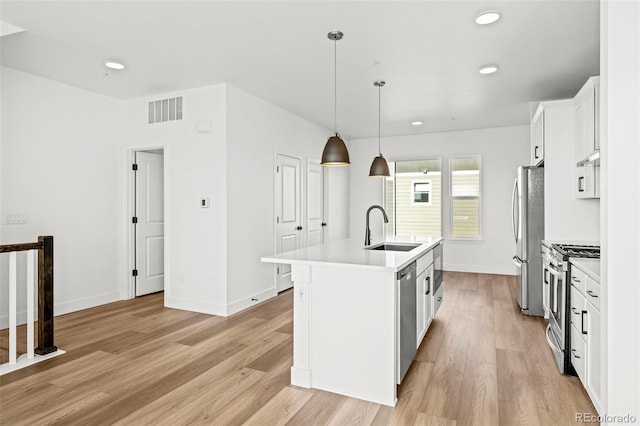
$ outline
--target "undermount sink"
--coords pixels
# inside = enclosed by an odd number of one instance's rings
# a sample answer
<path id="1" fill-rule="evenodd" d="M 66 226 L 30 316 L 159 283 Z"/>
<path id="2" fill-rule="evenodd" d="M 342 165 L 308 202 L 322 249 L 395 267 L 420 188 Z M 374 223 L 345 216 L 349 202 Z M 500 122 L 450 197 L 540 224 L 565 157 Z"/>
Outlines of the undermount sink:
<path id="1" fill-rule="evenodd" d="M 396 251 L 409 251 L 415 248 L 420 246 L 422 244 L 417 244 L 409 243 L 405 244 L 393 243 L 382 243 L 377 245 L 365 248 L 368 250 L 373 250 Z"/>

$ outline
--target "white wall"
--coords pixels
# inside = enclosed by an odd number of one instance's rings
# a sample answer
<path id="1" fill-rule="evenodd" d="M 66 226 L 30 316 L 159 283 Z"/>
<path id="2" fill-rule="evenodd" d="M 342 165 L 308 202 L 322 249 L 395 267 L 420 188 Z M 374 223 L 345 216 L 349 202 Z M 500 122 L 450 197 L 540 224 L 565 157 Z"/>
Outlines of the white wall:
<path id="1" fill-rule="evenodd" d="M 331 241 L 350 238 L 350 213 L 350 175 L 351 167 L 330 167 L 325 169 L 325 220 L 327 224 L 327 240 Z M 349 147 L 349 143 L 345 141 Z"/>
<path id="2" fill-rule="evenodd" d="M 233 86 L 228 84 L 227 98 L 228 116 L 228 136 L 227 171 L 228 185 L 227 226 L 228 308 L 230 314 L 253 303 L 250 298 L 262 300 L 275 294 L 273 275 L 273 265 L 260 263 L 260 257 L 274 253 L 274 157 L 276 153 L 302 158 L 302 187 L 306 189 L 306 158 L 319 160 L 325 143 L 332 131 L 312 123 Z M 330 184 L 330 209 L 335 213 L 329 222 L 329 231 L 332 236 L 341 234 L 348 223 L 348 202 L 344 194 L 348 194 L 348 173 L 332 168 L 325 168 Z M 303 200 L 303 218 L 306 212 L 306 200 Z"/>
<path id="3" fill-rule="evenodd" d="M 227 296 L 227 195 L 226 84 L 220 84 L 206 87 L 156 95 L 151 98 L 139 99 L 125 102 L 124 147 L 120 154 L 124 159 L 127 147 L 154 146 L 165 146 L 165 275 L 165 306 L 215 314 L 225 315 Z M 183 120 L 147 125 L 147 101 L 169 98 L 183 95 Z M 211 132 L 200 133 L 196 131 L 196 122 L 201 120 L 210 121 L 213 127 Z M 207 209 L 200 208 L 199 197 L 210 197 L 211 207 Z"/>
<path id="4" fill-rule="evenodd" d="M 601 7 L 601 113 L 602 195 L 601 242 L 602 282 L 604 299 L 602 317 L 604 367 L 602 372 L 603 386 L 602 412 L 611 415 L 632 415 L 640 419 L 640 274 L 640 154 L 640 58 L 640 6 L 639 2 L 603 1 Z"/>
<path id="5" fill-rule="evenodd" d="M 58 315 L 120 299 L 121 273 L 118 253 L 122 244 L 120 230 L 121 200 L 121 166 L 122 112 L 120 102 L 100 95 L 4 67 L 1 71 L 2 128 L 1 133 L 1 229 L 2 244 L 35 241 L 39 235 L 54 235 L 54 313 Z M 7 301 L 7 255 L 1 255 L 0 300 Z M 8 225 L 4 224 L 5 214 L 22 213 L 29 215 L 29 223 L 24 225 Z M 7 305 L 3 302 L 0 306 L 0 327 L 7 327 Z M 25 293 L 21 290 L 19 297 L 22 323 L 26 307 Z"/>
<path id="6" fill-rule="evenodd" d="M 476 242 L 450 241 L 447 220 L 450 210 L 448 194 L 443 192 L 443 214 L 445 226 L 444 265 L 446 270 L 509 274 L 517 274 L 511 260 L 516 251 L 511 228 L 511 193 L 518 166 L 525 164 L 529 161 L 529 126 L 510 127 L 389 137 L 382 139 L 382 152 L 389 161 L 441 158 L 443 166 L 443 188 L 448 184 L 449 161 L 452 157 L 478 154 L 482 157 L 481 186 L 481 225 L 482 241 Z M 373 204 L 383 204 L 382 184 L 380 180 L 368 177 L 369 166 L 377 152 L 377 139 L 352 140 L 350 152 L 352 164 L 351 169 L 351 236 L 364 238 L 365 216 L 366 209 Z M 383 233 L 382 221 L 377 212 L 373 212 L 371 220 L 373 234 L 379 236 Z"/>

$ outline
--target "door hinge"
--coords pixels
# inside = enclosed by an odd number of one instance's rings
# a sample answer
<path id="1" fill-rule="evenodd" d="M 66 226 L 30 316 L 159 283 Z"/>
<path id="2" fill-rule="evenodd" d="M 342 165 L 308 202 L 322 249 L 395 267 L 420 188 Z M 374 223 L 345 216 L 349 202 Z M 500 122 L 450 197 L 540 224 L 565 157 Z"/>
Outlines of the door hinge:
<path id="1" fill-rule="evenodd" d="M 138 169 L 138 164 L 134 164 L 136 163 L 132 164 L 132 169 L 133 171 L 137 171 Z"/>
<path id="2" fill-rule="evenodd" d="M 133 269 L 132 272 L 132 276 L 137 277 L 138 275 L 138 271 L 137 269 Z"/>
<path id="3" fill-rule="evenodd" d="M 277 173 L 279 173 L 280 169 L 278 165 L 277 168 Z"/>
<path id="4" fill-rule="evenodd" d="M 280 223 L 279 218 L 279 216 L 277 216 L 276 221 L 276 223 Z"/>
<path id="5" fill-rule="evenodd" d="M 133 224 L 137 224 L 138 222 L 138 218 L 134 216 L 133 218 L 132 216 L 132 222 Z"/>
<path id="6" fill-rule="evenodd" d="M 280 274 L 280 270 L 278 266 L 276 269 L 278 276 Z"/>

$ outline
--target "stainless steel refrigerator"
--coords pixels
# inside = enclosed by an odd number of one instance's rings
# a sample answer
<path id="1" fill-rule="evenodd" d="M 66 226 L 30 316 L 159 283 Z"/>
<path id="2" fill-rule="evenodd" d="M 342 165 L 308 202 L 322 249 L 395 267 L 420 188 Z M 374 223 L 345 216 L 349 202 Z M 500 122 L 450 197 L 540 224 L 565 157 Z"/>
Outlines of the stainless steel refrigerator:
<path id="1" fill-rule="evenodd" d="M 537 316 L 544 316 L 543 302 L 541 241 L 544 237 L 544 167 L 522 166 L 517 169 L 517 177 L 514 184 L 512 200 L 512 223 L 513 233 L 516 245 L 516 253 L 513 257 L 513 262 L 518 268 L 519 275 L 518 279 L 517 300 L 523 314 Z"/>

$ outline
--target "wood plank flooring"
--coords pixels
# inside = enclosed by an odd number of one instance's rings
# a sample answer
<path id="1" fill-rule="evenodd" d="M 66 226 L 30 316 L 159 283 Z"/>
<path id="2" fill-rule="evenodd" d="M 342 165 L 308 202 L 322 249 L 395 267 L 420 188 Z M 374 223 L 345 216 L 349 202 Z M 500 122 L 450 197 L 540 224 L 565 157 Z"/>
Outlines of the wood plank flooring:
<path id="1" fill-rule="evenodd" d="M 576 413 L 596 413 L 578 379 L 560 375 L 546 342 L 544 320 L 520 315 L 517 305 L 515 277 L 483 274 L 445 273 L 444 301 L 399 391 L 398 405 L 393 408 L 324 392 L 289 385 L 292 360 L 292 291 L 286 292 L 253 308 L 227 318 L 164 308 L 162 293 L 106 305 L 56 318 L 56 342 L 67 354 L 0 377 L 0 425 L 72 424 L 87 425 L 188 425 L 195 424 L 232 425 L 487 425 L 574 425 Z M 6 358 L 6 329 L 0 333 L 0 355 Z"/>

